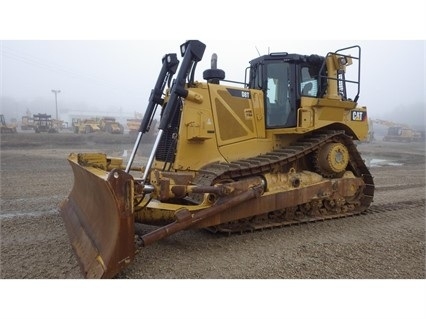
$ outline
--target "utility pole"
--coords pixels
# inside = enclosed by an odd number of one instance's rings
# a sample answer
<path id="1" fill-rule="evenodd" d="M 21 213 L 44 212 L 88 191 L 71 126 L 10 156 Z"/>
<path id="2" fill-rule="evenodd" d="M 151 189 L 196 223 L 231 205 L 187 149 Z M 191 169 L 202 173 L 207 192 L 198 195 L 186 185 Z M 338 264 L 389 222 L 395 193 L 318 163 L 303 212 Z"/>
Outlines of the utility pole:
<path id="1" fill-rule="evenodd" d="M 56 120 L 60 121 L 59 120 L 58 113 L 57 98 L 57 94 L 61 92 L 61 90 L 52 90 L 54 89 L 50 90 L 55 94 L 55 98 L 56 114 Z"/>

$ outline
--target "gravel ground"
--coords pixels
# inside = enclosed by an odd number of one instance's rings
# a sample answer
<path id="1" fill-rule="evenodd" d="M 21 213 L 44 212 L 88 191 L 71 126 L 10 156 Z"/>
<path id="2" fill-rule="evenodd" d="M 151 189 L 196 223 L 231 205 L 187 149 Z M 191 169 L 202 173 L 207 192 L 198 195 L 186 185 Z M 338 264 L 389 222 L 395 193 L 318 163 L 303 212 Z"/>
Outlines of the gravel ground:
<path id="1" fill-rule="evenodd" d="M 148 279 L 384 279 L 425 279 L 425 211 L 424 201 L 416 206 L 324 222 L 314 223 L 231 236 L 214 234 L 201 230 L 192 230 L 178 233 L 142 250 L 131 265 L 120 274 L 117 278 Z M 1 141 L 1 279 L 82 278 L 76 259 L 73 253 L 62 221 L 58 213 L 58 205 L 68 194 L 73 184 L 73 176 L 66 159 L 68 153 L 88 150 L 98 150 L 118 157 L 126 150 L 131 151 L 132 147 L 127 137 L 120 142 L 117 136 L 110 144 L 100 138 L 86 137 L 75 137 L 65 133 L 54 136 L 19 133 L 15 136 L 3 135 Z M 420 143 L 407 144 L 376 142 L 358 146 L 370 168 L 377 188 L 373 205 L 409 201 L 418 202 L 425 197 L 425 146 Z"/>
<path id="2" fill-rule="evenodd" d="M 402 278 L 406 279 L 425 278 L 425 207 L 416 207 L 343 219 L 230 236 L 213 234 L 203 230 L 191 230 L 176 234 L 142 250 L 132 264 L 120 274 L 119 278 L 277 278 Z M 85 140 L 78 140 L 78 145 L 59 146 L 51 139 L 46 146 L 2 147 L 1 154 L 1 278 L 82 278 L 58 211 L 58 204 L 69 194 L 73 181 L 72 172 L 65 158 L 71 151 L 90 150 L 96 149 L 116 156 L 131 148 L 130 144 L 112 145 L 100 144 L 89 140 L 90 145 L 84 145 Z M 369 169 L 375 177 L 376 190 L 374 204 L 394 203 L 425 198 L 425 177 L 424 146 L 420 144 L 396 144 L 400 148 L 396 154 L 394 143 L 377 143 L 361 144 L 359 148 L 365 158 L 374 162 L 384 159 L 389 160 L 382 166 L 374 166 Z M 3 137 L 2 142 L 7 143 L 7 139 Z M 28 139 L 36 135 L 27 135 Z"/>

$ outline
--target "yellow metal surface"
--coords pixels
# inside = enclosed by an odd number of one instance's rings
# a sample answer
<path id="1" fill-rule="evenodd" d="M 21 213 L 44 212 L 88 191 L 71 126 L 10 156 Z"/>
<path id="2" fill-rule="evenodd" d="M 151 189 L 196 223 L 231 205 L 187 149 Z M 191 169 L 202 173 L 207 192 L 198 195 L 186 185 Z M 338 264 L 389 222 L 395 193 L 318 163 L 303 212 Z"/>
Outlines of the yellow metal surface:
<path id="1" fill-rule="evenodd" d="M 339 173 L 344 172 L 349 162 L 349 154 L 348 150 L 344 144 L 340 143 L 329 143 L 320 149 L 318 156 L 319 164 L 323 170 L 327 171 L 331 173 Z"/>
<path id="2" fill-rule="evenodd" d="M 75 161 L 80 165 L 86 167 L 91 167 L 98 168 L 105 171 L 110 171 L 115 168 L 116 169 L 123 169 L 123 159 L 118 157 L 110 157 L 103 153 L 80 153 L 78 154 L 71 154 L 69 158 L 74 161 Z"/>

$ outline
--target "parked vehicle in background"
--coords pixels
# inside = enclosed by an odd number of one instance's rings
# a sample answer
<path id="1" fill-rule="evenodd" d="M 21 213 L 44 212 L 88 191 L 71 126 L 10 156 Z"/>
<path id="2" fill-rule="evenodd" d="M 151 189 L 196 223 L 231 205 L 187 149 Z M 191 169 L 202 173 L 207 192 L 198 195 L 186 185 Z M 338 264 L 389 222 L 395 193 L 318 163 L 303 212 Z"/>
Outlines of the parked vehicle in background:
<path id="1" fill-rule="evenodd" d="M 387 134 L 384 136 L 383 141 L 396 142 L 413 142 L 424 141 L 424 132 L 419 131 L 405 124 L 397 123 L 390 121 L 378 119 L 374 119 L 373 122 L 380 125 L 387 127 Z"/>
<path id="2" fill-rule="evenodd" d="M 3 114 L 0 114 L 0 129 L 1 133 L 16 133 L 17 131 L 16 125 L 14 124 L 10 124 L 6 123 L 6 122 L 5 118 Z"/>
<path id="3" fill-rule="evenodd" d="M 21 130 L 35 130 L 34 118 L 31 116 L 25 115 L 27 116 L 22 116 L 21 123 Z"/>
<path id="4" fill-rule="evenodd" d="M 127 119 L 127 127 L 129 131 L 129 134 L 133 135 L 137 135 L 138 134 L 141 121 L 141 119 L 135 118 L 130 118 L 132 119 Z"/>
<path id="5" fill-rule="evenodd" d="M 96 118 L 92 118 L 88 119 L 73 119 L 72 122 L 73 129 L 74 133 L 79 134 L 77 133 L 88 134 L 98 132 L 100 131 L 99 120 Z"/>
<path id="6" fill-rule="evenodd" d="M 100 129 L 101 131 L 113 134 L 122 134 L 124 133 L 124 129 L 123 125 L 118 122 L 114 117 L 102 117 L 99 123 Z"/>
<path id="7" fill-rule="evenodd" d="M 54 125 L 52 118 L 51 120 L 51 115 L 39 113 L 34 115 L 33 114 L 34 124 L 35 128 L 34 129 L 36 133 L 40 133 L 44 132 L 51 133 L 58 133 L 58 127 Z"/>

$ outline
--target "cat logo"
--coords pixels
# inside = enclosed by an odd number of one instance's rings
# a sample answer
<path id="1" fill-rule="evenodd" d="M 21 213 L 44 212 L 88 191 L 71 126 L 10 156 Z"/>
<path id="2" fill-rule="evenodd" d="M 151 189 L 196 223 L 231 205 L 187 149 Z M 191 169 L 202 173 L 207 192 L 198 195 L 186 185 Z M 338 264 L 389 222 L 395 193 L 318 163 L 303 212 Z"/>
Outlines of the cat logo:
<path id="1" fill-rule="evenodd" d="M 362 111 L 351 111 L 351 120 L 354 121 L 364 121 L 366 118 L 366 112 Z"/>

